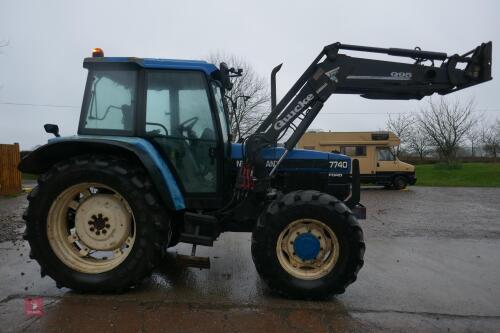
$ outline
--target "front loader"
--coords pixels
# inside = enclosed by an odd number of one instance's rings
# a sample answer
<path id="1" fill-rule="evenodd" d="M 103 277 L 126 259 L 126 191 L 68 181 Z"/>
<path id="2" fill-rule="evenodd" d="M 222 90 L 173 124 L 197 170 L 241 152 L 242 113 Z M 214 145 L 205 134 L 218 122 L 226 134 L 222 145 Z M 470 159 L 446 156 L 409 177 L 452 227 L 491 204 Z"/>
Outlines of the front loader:
<path id="1" fill-rule="evenodd" d="M 257 271 L 273 291 L 294 298 L 318 299 L 341 293 L 354 281 L 362 265 L 365 248 L 362 231 L 356 217 L 362 217 L 363 209 L 359 202 L 359 165 L 344 155 L 293 149 L 331 94 L 356 94 L 373 99 L 419 99 L 436 93 L 444 95 L 491 79 L 491 41 L 460 56 L 417 50 L 375 48 L 337 43 L 326 46 L 281 100 L 273 105 L 272 110 L 256 131 L 241 143 L 231 145 L 225 92 L 241 72 L 222 63 L 219 68 L 202 61 L 105 57 L 101 49 L 95 49 L 93 57 L 84 59 L 84 67 L 89 70 L 77 136 L 59 137 L 57 125 L 46 125 L 46 130 L 57 136 L 24 158 L 18 167 L 23 172 L 39 174 L 38 184 L 28 196 L 29 206 L 24 217 L 27 224 L 25 235 L 31 246 L 31 257 L 40 263 L 42 276 L 48 275 L 56 281 L 57 286 L 92 292 L 111 292 L 124 290 L 140 283 L 155 267 L 167 248 L 181 242 L 193 244 L 192 256 L 184 258 L 196 266 L 207 266 L 207 261 L 195 257 L 196 245 L 210 246 L 225 231 L 252 232 L 252 255 Z M 338 53 L 342 50 L 384 54 L 410 59 L 409 63 L 358 58 Z M 343 183 L 329 180 L 336 177 L 352 182 L 350 195 L 338 190 Z M 284 148 L 276 144 L 285 137 Z"/>

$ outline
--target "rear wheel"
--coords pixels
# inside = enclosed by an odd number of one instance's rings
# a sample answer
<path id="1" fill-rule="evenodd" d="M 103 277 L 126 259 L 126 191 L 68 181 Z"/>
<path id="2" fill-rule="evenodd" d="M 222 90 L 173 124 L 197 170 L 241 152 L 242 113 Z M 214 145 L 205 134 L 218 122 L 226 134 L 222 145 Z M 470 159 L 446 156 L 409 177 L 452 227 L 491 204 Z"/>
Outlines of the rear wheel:
<path id="1" fill-rule="evenodd" d="M 30 202 L 25 218 L 27 223 L 26 238 L 30 244 L 32 257 L 37 260 L 41 267 L 42 276 L 46 274 L 53 278 L 59 287 L 68 287 L 75 290 L 104 292 L 111 291 L 119 291 L 139 283 L 149 274 L 158 258 L 163 243 L 168 242 L 169 228 L 169 221 L 147 177 L 141 168 L 126 161 L 109 156 L 80 156 L 57 164 L 50 170 L 39 178 L 39 184 L 30 194 L 28 198 Z"/>
<path id="2" fill-rule="evenodd" d="M 129 204 L 117 191 L 101 183 L 78 183 L 64 190 L 52 204 L 48 212 L 46 232 L 49 244 L 55 255 L 67 266 L 76 271 L 92 274 L 108 271 L 118 266 L 126 259 L 134 245 L 136 236 L 136 225 L 134 216 Z"/>
<path id="3" fill-rule="evenodd" d="M 298 191 L 287 194 L 281 199 L 270 204 L 267 210 L 260 218 L 252 236 L 252 256 L 258 272 L 271 289 L 283 295 L 294 298 L 317 299 L 325 298 L 333 294 L 343 293 L 346 287 L 356 280 L 357 273 L 362 266 L 365 247 L 362 231 L 356 219 L 344 204 L 330 195 L 314 191 Z"/>

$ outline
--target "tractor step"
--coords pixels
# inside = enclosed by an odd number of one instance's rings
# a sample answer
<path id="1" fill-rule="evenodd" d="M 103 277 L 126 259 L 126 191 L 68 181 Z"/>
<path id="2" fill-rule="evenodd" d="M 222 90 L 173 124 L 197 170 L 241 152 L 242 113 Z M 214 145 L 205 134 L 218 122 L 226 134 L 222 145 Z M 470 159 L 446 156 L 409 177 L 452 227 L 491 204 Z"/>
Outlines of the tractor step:
<path id="1" fill-rule="evenodd" d="M 191 255 L 185 255 L 177 254 L 177 261 L 181 266 L 186 267 L 191 267 L 203 269 L 209 269 L 210 267 L 210 258 L 208 257 L 200 257 L 196 256 L 196 251 L 197 245 L 193 245 L 192 248 Z"/>
<path id="2" fill-rule="evenodd" d="M 357 206 L 351 208 L 351 210 L 353 214 L 358 220 L 362 220 L 366 219 L 366 207 L 361 204 L 355 205 Z"/>
<path id="3" fill-rule="evenodd" d="M 180 238 L 180 242 L 202 245 L 207 246 L 213 246 L 213 241 L 219 236 L 220 232 L 220 224 L 216 217 L 208 215 L 186 212 L 184 215 L 184 232 L 181 233 Z"/>
<path id="4" fill-rule="evenodd" d="M 177 258 L 176 256 L 177 263 L 184 267 L 191 267 L 203 269 L 209 269 L 210 267 L 210 258 L 208 257 L 202 257 L 186 255 L 177 254 Z"/>
<path id="5" fill-rule="evenodd" d="M 204 236 L 197 234 L 195 234 L 181 233 L 180 240 L 180 242 L 186 243 L 193 244 L 208 246 L 213 246 L 213 242 L 214 240 L 212 237 Z"/>

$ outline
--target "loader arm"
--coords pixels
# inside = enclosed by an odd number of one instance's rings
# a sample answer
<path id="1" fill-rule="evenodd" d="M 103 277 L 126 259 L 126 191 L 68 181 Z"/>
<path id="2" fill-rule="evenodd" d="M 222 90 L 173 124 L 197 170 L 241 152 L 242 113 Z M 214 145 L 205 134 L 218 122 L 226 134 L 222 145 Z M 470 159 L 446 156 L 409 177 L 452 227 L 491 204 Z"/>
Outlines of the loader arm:
<path id="1" fill-rule="evenodd" d="M 333 94 L 357 94 L 370 99 L 389 99 L 400 100 L 419 99 L 437 93 L 443 95 L 474 85 L 491 80 L 491 62 L 492 42 L 487 42 L 462 55 L 449 55 L 445 53 L 406 49 L 388 48 L 378 48 L 337 43 L 326 46 L 261 124 L 255 133 L 247 139 L 245 147 L 245 168 L 242 168 L 242 177 L 251 177 L 252 179 L 241 180 L 238 184 L 248 184 L 253 181 L 251 188 L 262 189 L 266 188 L 266 180 L 271 176 L 289 151 L 292 150 L 320 111 L 328 98 Z M 266 170 L 260 152 L 262 148 L 276 145 L 278 140 L 289 130 L 293 131 L 285 143 L 285 152 L 270 174 Z M 353 57 L 338 53 L 342 50 L 358 51 L 370 53 L 379 53 L 413 59 L 413 63 L 396 62 Z M 437 66 L 434 62 L 441 62 Z"/>

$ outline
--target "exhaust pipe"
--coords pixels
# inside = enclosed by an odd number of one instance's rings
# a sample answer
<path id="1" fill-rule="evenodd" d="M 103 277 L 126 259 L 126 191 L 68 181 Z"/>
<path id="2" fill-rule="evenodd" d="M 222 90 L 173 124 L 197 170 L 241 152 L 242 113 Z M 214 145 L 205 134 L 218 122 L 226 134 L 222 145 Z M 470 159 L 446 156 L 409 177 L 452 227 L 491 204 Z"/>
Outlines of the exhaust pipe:
<path id="1" fill-rule="evenodd" d="M 276 96 L 276 75 L 277 73 L 281 68 L 283 64 L 282 63 L 273 68 L 273 69 L 271 73 L 271 110 L 272 110 L 276 107 L 277 103 Z"/>

